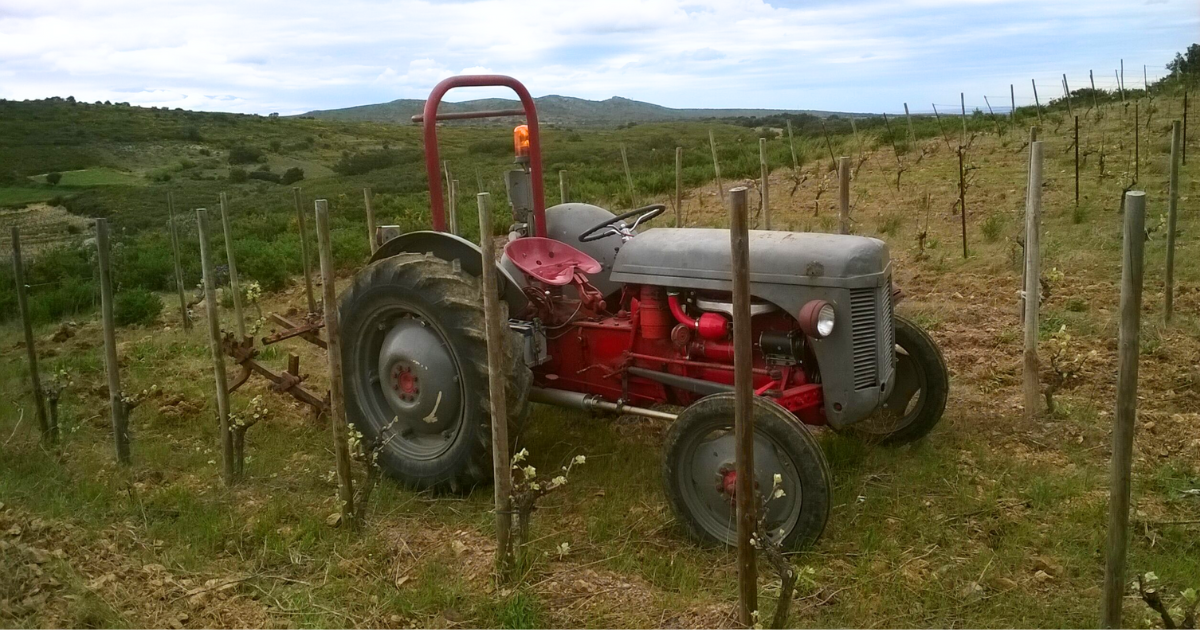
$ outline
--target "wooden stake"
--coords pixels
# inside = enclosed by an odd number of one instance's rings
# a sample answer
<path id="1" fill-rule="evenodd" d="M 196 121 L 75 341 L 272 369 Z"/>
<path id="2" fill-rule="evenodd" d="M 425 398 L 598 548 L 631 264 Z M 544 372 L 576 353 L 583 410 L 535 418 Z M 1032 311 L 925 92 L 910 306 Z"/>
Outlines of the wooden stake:
<path id="1" fill-rule="evenodd" d="M 1079 116 L 1075 116 L 1075 208 L 1079 208 Z"/>
<path id="2" fill-rule="evenodd" d="M 754 426 L 753 355 L 750 304 L 748 210 L 746 187 L 731 188 L 730 227 L 732 264 L 733 335 L 734 339 L 735 451 L 736 484 L 737 558 L 739 585 L 739 622 L 745 627 L 754 626 L 757 609 L 757 578 L 755 550 L 751 543 L 751 536 L 755 530 L 757 493 L 754 487 Z"/>
<path id="3" fill-rule="evenodd" d="M 559 170 L 560 203 L 565 205 L 568 201 L 566 178 L 567 170 Z M 482 186 L 479 186 L 479 192 L 482 192 Z"/>
<path id="4" fill-rule="evenodd" d="M 242 298 L 235 258 L 232 233 L 228 212 L 228 205 L 226 193 L 222 191 L 219 196 L 221 217 L 227 256 L 227 262 L 230 279 L 230 286 L 232 293 L 237 332 L 239 341 L 246 340 L 246 334 L 242 304 Z"/>
<path id="5" fill-rule="evenodd" d="M 1182 131 L 1181 156 L 1181 163 L 1186 166 L 1187 131 L 1188 113 L 1188 91 L 1185 90 L 1183 97 Z"/>
<path id="6" fill-rule="evenodd" d="M 181 262 L 180 243 L 177 226 L 176 216 L 173 209 L 173 200 L 172 193 L 168 191 L 168 223 L 172 248 L 175 280 L 180 307 L 182 325 L 185 331 L 190 331 L 192 325 L 188 310 L 183 281 L 183 275 Z"/>
<path id="7" fill-rule="evenodd" d="M 312 278 L 311 260 L 308 250 L 308 242 L 305 215 L 301 201 L 301 188 L 293 187 L 293 193 L 297 214 L 300 244 L 300 250 L 304 276 L 308 313 L 312 314 L 317 312 L 317 308 Z"/>
<path id="8" fill-rule="evenodd" d="M 1117 77 L 1118 85 L 1122 103 L 1123 105 L 1125 102 L 1125 95 L 1123 86 L 1123 82 L 1121 81 L 1120 74 L 1117 73 L 1117 71 L 1114 71 Z"/>
<path id="9" fill-rule="evenodd" d="M 965 260 L 968 256 L 967 237 L 965 195 L 966 188 L 965 177 L 965 146 L 959 148 L 958 152 L 959 172 L 959 200 L 961 224 L 962 243 L 963 255 Z"/>
<path id="10" fill-rule="evenodd" d="M 126 465 L 130 463 L 130 441 L 127 423 L 128 408 L 124 400 L 120 383 L 120 371 L 117 354 L 115 336 L 114 302 L 110 268 L 110 260 L 111 250 L 108 224 L 106 219 L 96 219 L 96 235 L 101 292 L 102 318 L 106 370 L 116 454 L 118 462 Z"/>
<path id="11" fill-rule="evenodd" d="M 1123 76 L 1124 78 L 1123 62 L 1123 58 L 1120 61 L 1120 68 L 1118 78 L 1120 88 L 1123 93 L 1124 90 L 1124 83 Z"/>
<path id="12" fill-rule="evenodd" d="M 1010 84 L 1010 124 L 1015 124 L 1015 114 L 1016 110 L 1015 99 L 1015 89 L 1013 84 Z"/>
<path id="13" fill-rule="evenodd" d="M 794 172 L 799 173 L 799 161 L 794 142 L 791 120 L 789 118 L 786 122 L 789 144 L 793 165 Z M 857 132 L 855 132 L 856 136 L 857 138 Z"/>
<path id="14" fill-rule="evenodd" d="M 457 179 L 452 179 L 450 183 L 449 194 L 450 203 L 448 205 L 449 214 L 448 215 L 448 228 L 451 234 L 460 235 L 458 224 L 457 204 L 459 183 Z"/>
<path id="15" fill-rule="evenodd" d="M 939 113 L 936 108 L 936 104 L 932 104 L 935 115 L 935 119 L 938 125 L 939 129 L 949 151 L 953 149 L 949 141 L 948 136 L 942 124 Z"/>
<path id="16" fill-rule="evenodd" d="M 850 234 L 850 182 L 851 178 L 850 167 L 850 158 L 846 157 L 838 157 L 838 164 L 839 190 L 839 234 Z"/>
<path id="17" fill-rule="evenodd" d="M 831 160 L 831 170 L 836 169 L 836 159 L 833 152 L 829 135 L 825 124 L 824 119 L 819 119 L 823 134 Z"/>
<path id="18" fill-rule="evenodd" d="M 682 210 L 682 197 L 683 193 L 682 180 L 682 171 L 683 147 L 676 147 L 675 164 L 676 185 L 675 196 L 675 227 L 683 227 Z"/>
<path id="19" fill-rule="evenodd" d="M 1000 136 L 1000 127 L 998 122 L 994 115 L 994 112 L 990 105 L 990 101 L 986 95 L 984 95 L 985 103 L 988 108 L 989 116 L 994 124 L 996 131 L 997 135 Z"/>
<path id="20" fill-rule="evenodd" d="M 1134 182 L 1140 182 L 1140 116 L 1139 109 L 1140 101 L 1134 101 L 1135 115 L 1135 122 L 1134 126 L 1135 136 L 1135 155 L 1134 159 L 1135 175 Z"/>
<path id="21" fill-rule="evenodd" d="M 511 536 L 512 518 L 511 492 L 512 488 L 507 417 L 505 347 L 507 331 L 498 293 L 495 264 L 483 264 L 482 269 L 482 286 L 489 371 L 489 395 L 491 420 L 492 457 L 494 481 L 495 521 L 497 541 L 495 564 L 497 574 L 503 579 L 509 577 L 514 565 Z M 477 197 L 481 238 L 482 260 L 495 261 L 495 239 L 493 233 L 493 221 L 489 206 L 490 194 L 481 192 Z"/>
<path id="22" fill-rule="evenodd" d="M 376 233 L 376 224 L 372 201 L 372 191 L 370 187 L 363 188 L 364 204 L 369 240 L 369 246 L 370 252 L 373 256 L 379 245 Z"/>
<path id="23" fill-rule="evenodd" d="M 1025 301 L 1023 376 L 1024 410 L 1026 420 L 1033 420 L 1040 412 L 1039 360 L 1037 347 L 1038 341 L 1040 293 L 1040 221 L 1042 204 L 1043 146 L 1040 141 L 1031 143 L 1030 166 L 1026 204 L 1025 283 L 1024 291 Z"/>
<path id="24" fill-rule="evenodd" d="M 710 145 L 714 168 L 714 173 L 719 195 L 723 204 L 725 201 L 725 193 L 721 179 L 721 175 L 719 165 L 716 145 L 713 132 L 710 128 L 708 134 L 709 132 Z"/>
<path id="25" fill-rule="evenodd" d="M 1164 318 L 1166 323 L 1170 323 L 1173 316 L 1174 273 L 1175 243 L 1177 220 L 1177 211 L 1179 192 L 1179 180 L 1181 145 L 1181 121 L 1173 121 L 1172 128 L 1169 179 L 1168 216 L 1165 286 L 1165 301 Z"/>
<path id="26" fill-rule="evenodd" d="M 1093 107 L 1099 111 L 1096 88 L 1095 88 L 1093 71 L 1089 69 L 1089 79 L 1092 92 L 1092 97 Z"/>
<path id="27" fill-rule="evenodd" d="M 1125 198 L 1122 278 L 1120 308 L 1116 413 L 1114 419 L 1111 466 L 1109 515 L 1101 626 L 1105 628 L 1122 628 L 1122 604 L 1125 588 L 1125 570 L 1128 539 L 1132 454 L 1137 405 L 1139 334 L 1143 281 L 1143 265 L 1145 213 L 1145 192 L 1129 191 Z"/>
<path id="28" fill-rule="evenodd" d="M 217 303 L 214 268 L 209 243 L 209 221 L 206 209 L 201 208 L 196 211 L 198 227 L 206 311 L 208 323 L 211 356 L 213 361 L 222 459 L 223 478 L 226 485 L 231 485 L 236 481 L 233 435 L 229 417 L 229 404 L 225 361 L 223 351 L 218 307 Z"/>
<path id="29" fill-rule="evenodd" d="M 1065 72 L 1062 76 L 1063 88 L 1066 101 L 1068 108 L 1068 116 L 1074 117 L 1073 109 L 1072 105 L 1071 98 L 1068 81 Z"/>
<path id="30" fill-rule="evenodd" d="M 29 313 L 23 262 L 22 258 L 19 227 L 13 226 L 11 230 L 11 243 L 18 307 L 22 323 L 36 414 L 42 439 L 52 444 L 57 442 L 57 431 L 52 431 L 47 414 L 45 394 L 41 384 L 35 340 Z"/>
<path id="31" fill-rule="evenodd" d="M 1026 306 L 1025 291 L 1028 268 L 1023 259 L 1020 297 L 1018 298 L 1019 308 L 1019 318 L 1021 323 L 1024 324 L 1026 320 Z M 1027 193 L 1026 206 L 1027 210 L 1030 202 L 1029 196 L 1032 189 L 1028 187 L 1032 176 L 1032 144 L 1037 141 L 1037 126 L 1031 126 L 1029 132 L 1030 160 L 1027 166 Z"/>
<path id="32" fill-rule="evenodd" d="M 1042 115 L 1040 105 L 1040 100 L 1039 100 L 1036 88 L 1036 81 L 1033 79 L 1031 79 L 1031 83 L 1032 83 L 1036 109 L 1038 118 L 1038 122 L 1039 126 L 1043 126 Z"/>
<path id="33" fill-rule="evenodd" d="M 631 207 L 637 207 L 636 195 L 633 181 L 628 161 L 626 148 L 624 143 L 620 143 L 620 149 L 621 157 L 629 191 Z"/>
<path id="34" fill-rule="evenodd" d="M 908 139 L 910 143 L 915 142 L 915 134 L 908 105 L 904 102 L 904 107 L 906 118 L 907 123 Z"/>
<path id="35" fill-rule="evenodd" d="M 967 139 L 967 118 L 965 110 L 965 94 L 960 92 L 960 97 L 962 128 L 962 136 L 960 142 L 960 147 L 965 147 Z"/>
<path id="36" fill-rule="evenodd" d="M 330 422 L 339 486 L 339 498 L 342 521 L 357 529 L 358 525 L 355 519 L 353 484 L 348 440 L 347 419 L 344 398 L 344 384 L 339 319 L 332 251 L 328 217 L 328 200 L 320 199 L 315 201 L 315 214 L 321 274 L 330 390 Z"/>
<path id="37" fill-rule="evenodd" d="M 766 154 L 766 138 L 759 138 L 760 176 L 760 195 L 761 211 L 763 219 L 764 229 L 771 230 L 770 212 L 769 203 L 769 172 Z"/>

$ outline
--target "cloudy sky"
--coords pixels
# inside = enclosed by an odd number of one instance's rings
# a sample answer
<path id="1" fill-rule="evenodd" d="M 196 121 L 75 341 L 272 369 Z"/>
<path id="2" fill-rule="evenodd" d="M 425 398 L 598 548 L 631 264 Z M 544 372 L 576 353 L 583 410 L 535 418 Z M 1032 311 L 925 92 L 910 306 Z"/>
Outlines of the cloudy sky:
<path id="1" fill-rule="evenodd" d="M 271 1 L 267 0 L 0 0 L 0 98 L 22 99 L 58 96 L 206 110 L 291 113 L 426 96 L 438 79 L 457 73 L 491 72 L 515 75 L 536 95 L 562 94 L 598 100 L 616 95 L 678 107 L 760 107 L 895 112 L 907 101 L 916 112 L 957 105 L 963 91 L 969 107 L 1008 104 L 1010 82 L 1016 85 L 1017 104 L 1032 103 L 1031 79 L 1037 79 L 1039 97 L 1060 96 L 1063 72 L 1073 88 L 1086 86 L 1089 70 L 1095 70 L 1097 87 L 1115 86 L 1114 72 L 1124 58 L 1126 86 L 1141 86 L 1144 64 L 1152 81 L 1175 52 L 1200 39 L 1200 0 L 522 0 Z M 476 90 L 456 92 L 454 100 L 502 94 Z"/>

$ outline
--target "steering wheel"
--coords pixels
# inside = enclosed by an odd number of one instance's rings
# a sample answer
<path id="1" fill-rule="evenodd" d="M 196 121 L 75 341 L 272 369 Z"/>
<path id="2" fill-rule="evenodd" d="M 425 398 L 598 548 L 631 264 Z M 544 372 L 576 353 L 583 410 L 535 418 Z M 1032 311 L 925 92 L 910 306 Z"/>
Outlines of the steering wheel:
<path id="1" fill-rule="evenodd" d="M 581 242 L 590 242 L 602 239 L 614 234 L 619 235 L 627 235 L 634 230 L 643 222 L 648 221 L 662 214 L 667 208 L 665 204 L 652 204 L 643 207 L 628 211 L 605 221 L 582 233 L 577 240 Z M 631 226 L 618 228 L 616 224 L 623 224 L 626 219 L 637 217 Z"/>

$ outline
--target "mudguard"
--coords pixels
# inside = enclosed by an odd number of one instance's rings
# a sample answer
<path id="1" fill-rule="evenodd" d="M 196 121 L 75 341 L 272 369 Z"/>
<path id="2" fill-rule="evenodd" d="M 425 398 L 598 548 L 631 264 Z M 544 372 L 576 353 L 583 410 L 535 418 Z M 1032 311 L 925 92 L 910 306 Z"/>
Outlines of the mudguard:
<path id="1" fill-rule="evenodd" d="M 441 259 L 451 261 L 458 260 L 463 270 L 478 278 L 482 272 L 482 254 L 478 245 L 461 237 L 446 232 L 428 231 L 416 231 L 403 234 L 389 240 L 381 245 L 372 256 L 369 263 L 388 258 L 401 253 L 428 253 Z M 498 276 L 500 296 L 508 302 L 510 313 L 520 313 L 527 305 L 528 301 L 519 285 L 507 269 L 496 263 L 496 269 L 500 272 Z"/>

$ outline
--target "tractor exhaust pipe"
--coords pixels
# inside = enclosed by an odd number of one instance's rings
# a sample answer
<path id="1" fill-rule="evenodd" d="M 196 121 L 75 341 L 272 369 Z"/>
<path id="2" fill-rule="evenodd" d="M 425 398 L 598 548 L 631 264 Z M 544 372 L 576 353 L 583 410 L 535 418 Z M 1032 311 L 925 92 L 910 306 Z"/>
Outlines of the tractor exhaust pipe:
<path id="1" fill-rule="evenodd" d="M 665 412 L 608 401 L 598 396 L 564 390 L 533 387 L 529 393 L 529 400 L 535 402 L 562 407 L 591 411 L 601 410 L 621 414 L 631 414 L 656 419 L 672 421 L 677 419 L 677 414 Z"/>

